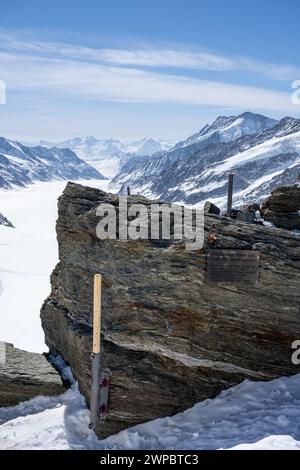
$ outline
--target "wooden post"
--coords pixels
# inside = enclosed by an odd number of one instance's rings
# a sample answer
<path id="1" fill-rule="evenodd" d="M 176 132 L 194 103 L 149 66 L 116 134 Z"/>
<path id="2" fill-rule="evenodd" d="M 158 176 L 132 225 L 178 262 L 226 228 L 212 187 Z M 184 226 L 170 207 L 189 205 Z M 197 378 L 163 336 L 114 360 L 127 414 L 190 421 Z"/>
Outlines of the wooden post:
<path id="1" fill-rule="evenodd" d="M 101 347 L 101 287 L 102 279 L 100 274 L 96 274 L 94 277 L 94 292 L 93 315 L 93 353 L 95 354 L 100 353 Z"/>
<path id="2" fill-rule="evenodd" d="M 90 410 L 91 421 L 90 428 L 94 429 L 99 423 L 100 405 L 101 359 L 100 355 L 101 347 L 101 283 L 102 279 L 100 274 L 96 274 L 94 277 L 94 286 L 93 309 L 93 332 L 92 361 L 92 380 L 91 387 Z"/>

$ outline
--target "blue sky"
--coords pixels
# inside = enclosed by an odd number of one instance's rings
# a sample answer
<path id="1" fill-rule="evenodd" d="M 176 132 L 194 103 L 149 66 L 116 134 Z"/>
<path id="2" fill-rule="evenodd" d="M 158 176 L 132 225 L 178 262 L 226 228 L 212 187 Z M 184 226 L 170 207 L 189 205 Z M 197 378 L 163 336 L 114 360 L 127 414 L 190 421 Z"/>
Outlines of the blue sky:
<path id="1" fill-rule="evenodd" d="M 0 0 L 0 79 L 6 83 L 6 105 L 0 105 L 0 135 L 29 141 L 42 139 L 61 140 L 76 136 L 94 135 L 100 137 L 140 138 L 147 135 L 176 141 L 192 133 L 221 114 L 230 115 L 250 110 L 276 117 L 287 115 L 300 116 L 300 105 L 292 104 L 292 82 L 300 79 L 299 30 L 300 6 L 299 0 L 265 0 L 246 2 L 235 0 L 216 0 L 212 2 L 197 0 L 174 1 L 98 0 L 72 1 L 66 0 L 43 2 L 34 0 Z"/>

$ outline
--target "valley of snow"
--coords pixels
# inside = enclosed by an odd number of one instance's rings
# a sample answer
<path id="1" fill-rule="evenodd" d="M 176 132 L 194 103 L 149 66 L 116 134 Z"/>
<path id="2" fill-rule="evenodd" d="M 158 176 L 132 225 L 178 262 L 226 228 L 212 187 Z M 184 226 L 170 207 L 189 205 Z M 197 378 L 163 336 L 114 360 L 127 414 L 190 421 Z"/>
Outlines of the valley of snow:
<path id="1" fill-rule="evenodd" d="M 132 158 L 136 158 L 137 161 L 143 160 L 143 156 L 150 156 L 157 153 L 169 150 L 173 145 L 169 142 L 146 137 L 140 140 L 132 141 L 121 141 L 117 139 L 110 138 L 106 139 L 98 139 L 92 136 L 84 138 L 76 138 L 53 144 L 42 140 L 39 144 L 48 147 L 56 147 L 62 149 L 70 149 L 90 165 L 95 168 L 106 177 L 111 178 L 118 174 L 122 165 Z"/>
<path id="2" fill-rule="evenodd" d="M 55 227 L 55 223 L 57 216 L 57 199 L 66 185 L 67 181 L 55 181 L 38 183 L 24 188 L 18 188 L 14 190 L 0 190 L 0 203 L 1 211 L 13 224 L 15 228 L 0 225 L 0 340 L 13 343 L 18 348 L 36 352 L 45 352 L 44 335 L 40 323 L 39 312 L 43 302 L 50 292 L 50 275 L 58 260 Z M 79 183 L 106 190 L 109 180 L 80 180 Z"/>

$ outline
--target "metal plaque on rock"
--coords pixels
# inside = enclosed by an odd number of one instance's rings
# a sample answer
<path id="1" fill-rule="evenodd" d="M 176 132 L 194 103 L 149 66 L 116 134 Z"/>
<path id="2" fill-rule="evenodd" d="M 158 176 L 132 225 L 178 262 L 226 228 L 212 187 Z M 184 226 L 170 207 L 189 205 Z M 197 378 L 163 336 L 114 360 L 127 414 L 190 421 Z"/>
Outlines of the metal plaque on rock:
<path id="1" fill-rule="evenodd" d="M 214 283 L 239 284 L 250 284 L 254 285 L 258 283 L 258 273 L 260 252 L 255 250 L 242 250 L 220 249 L 214 249 L 209 252 L 207 258 L 207 283 Z"/>

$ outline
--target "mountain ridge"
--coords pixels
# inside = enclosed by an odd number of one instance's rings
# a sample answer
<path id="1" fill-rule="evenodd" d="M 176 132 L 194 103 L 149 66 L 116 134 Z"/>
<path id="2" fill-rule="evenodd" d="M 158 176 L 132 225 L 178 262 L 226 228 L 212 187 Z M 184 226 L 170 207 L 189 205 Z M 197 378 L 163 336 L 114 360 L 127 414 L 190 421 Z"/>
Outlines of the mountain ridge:
<path id="1" fill-rule="evenodd" d="M 74 152 L 69 149 L 60 149 L 56 147 L 47 148 L 40 146 L 30 147 L 16 141 L 0 137 L 0 188 L 11 189 L 18 186 L 25 186 L 37 181 L 42 181 L 78 179 L 106 179 L 103 175 L 77 156 Z"/>
<path id="2" fill-rule="evenodd" d="M 119 174 L 112 181 L 109 187 L 111 190 L 125 192 L 127 186 L 131 187 L 132 194 L 138 193 L 152 198 L 160 198 L 168 202 L 176 202 L 194 205 L 204 203 L 208 198 L 224 208 L 226 202 L 227 186 L 227 173 L 232 170 L 236 171 L 234 203 L 241 205 L 254 199 L 261 200 L 273 189 L 280 184 L 292 184 L 300 170 L 300 120 L 290 117 L 284 117 L 280 121 L 256 114 L 247 112 L 237 116 L 219 117 L 211 125 L 207 125 L 184 141 L 180 142 L 160 157 L 148 159 L 129 167 L 124 166 Z"/>
<path id="3" fill-rule="evenodd" d="M 98 139 L 93 136 L 88 136 L 84 138 L 77 137 L 54 144 L 46 141 L 42 141 L 43 145 L 48 146 L 55 146 L 59 148 L 68 148 L 72 150 L 82 159 L 95 168 L 107 177 L 114 177 L 120 170 L 123 165 L 133 158 L 138 159 L 165 151 L 172 147 L 172 143 L 162 140 L 157 140 L 151 137 L 145 137 L 140 140 L 127 141 L 123 141 L 113 138 L 102 138 Z"/>

